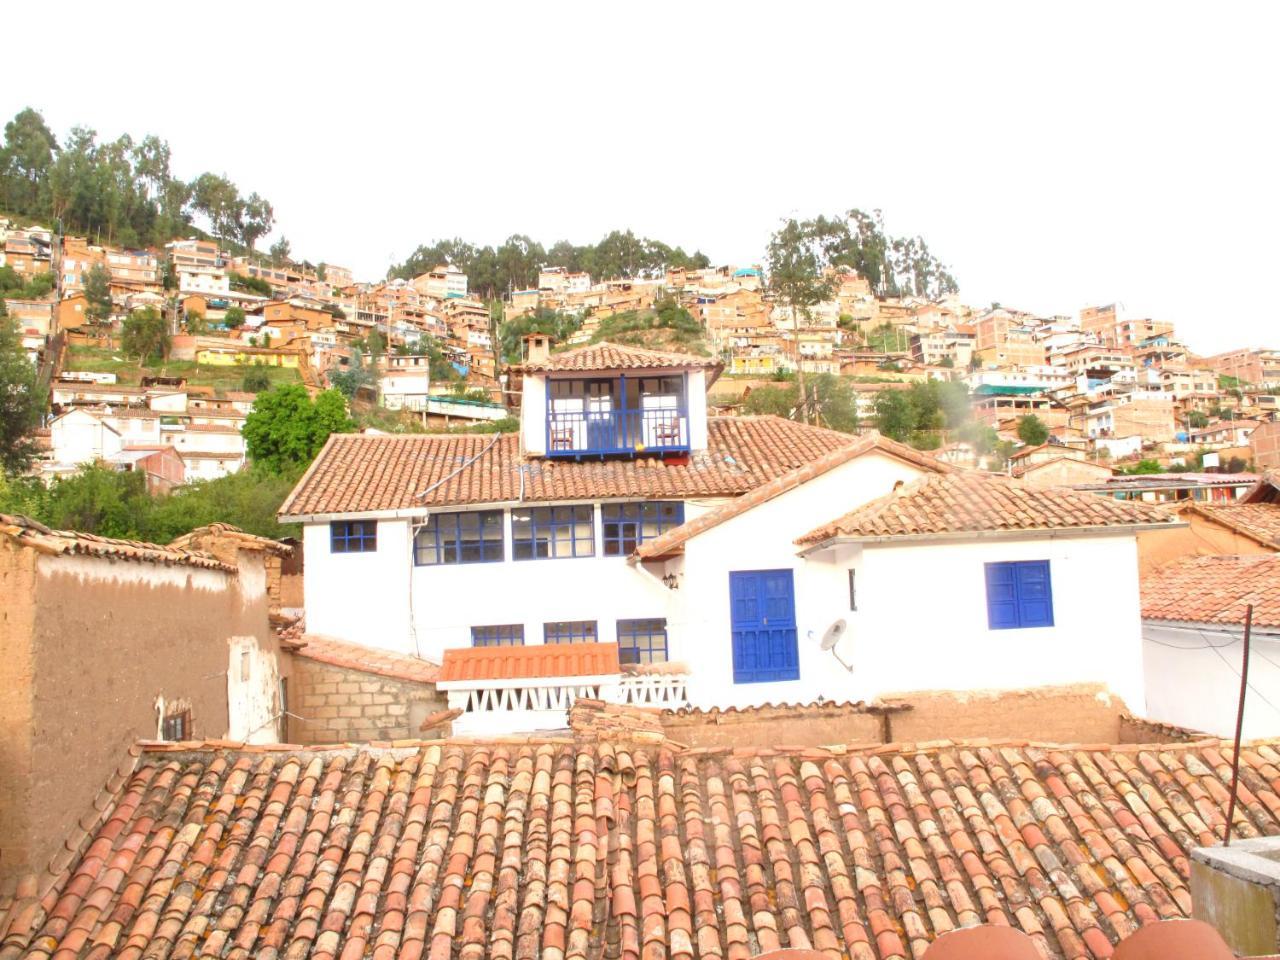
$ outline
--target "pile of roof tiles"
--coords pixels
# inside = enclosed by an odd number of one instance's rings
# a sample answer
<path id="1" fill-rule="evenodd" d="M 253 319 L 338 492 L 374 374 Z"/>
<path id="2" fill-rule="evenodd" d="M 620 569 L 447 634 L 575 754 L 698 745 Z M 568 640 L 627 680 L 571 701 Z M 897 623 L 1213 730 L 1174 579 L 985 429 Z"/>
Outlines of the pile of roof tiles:
<path id="1" fill-rule="evenodd" d="M 1222 838 L 1231 749 L 1219 741 L 1141 747 L 934 744 L 848 752 L 843 749 L 683 751 L 666 746 L 515 740 L 483 743 L 390 744 L 324 751 L 274 746 L 230 750 L 199 744 L 150 745 L 84 841 L 78 857 L 41 896 L 20 898 L 0 923 L 0 957 L 144 956 L 522 958 L 746 958 L 779 947 L 810 947 L 856 960 L 918 959 L 933 939 L 960 926 L 1009 924 L 1031 935 L 1048 958 L 1101 958 L 1142 924 L 1189 913 L 1188 849 Z M 1242 837 L 1280 834 L 1280 753 L 1272 744 L 1243 749 L 1235 833 Z"/>

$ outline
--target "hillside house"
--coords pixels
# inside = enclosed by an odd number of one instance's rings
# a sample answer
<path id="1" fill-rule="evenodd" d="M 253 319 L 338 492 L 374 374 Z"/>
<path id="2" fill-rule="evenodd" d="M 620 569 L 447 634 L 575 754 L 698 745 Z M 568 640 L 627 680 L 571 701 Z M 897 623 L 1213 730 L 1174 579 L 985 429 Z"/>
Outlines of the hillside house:
<path id="1" fill-rule="evenodd" d="M 441 662 L 440 685 L 465 712 L 454 729 L 484 731 L 561 726 L 573 697 L 607 695 L 624 702 L 724 706 L 866 697 L 920 686 L 1021 687 L 1067 680 L 1103 682 L 1140 710 L 1142 701 L 1135 530 L 1172 522 L 1147 507 L 1069 491 L 1037 492 L 1008 479 L 955 474 L 947 464 L 871 432 L 861 438 L 773 417 L 707 417 L 706 388 L 722 369 L 716 360 L 602 343 L 552 355 L 536 337 L 522 366 L 521 433 L 495 436 L 333 435 L 280 510 L 281 520 L 304 525 L 307 630 L 316 635 Z M 957 496 L 982 508 L 938 517 L 928 537 L 905 530 L 868 537 L 852 527 L 812 543 L 798 539 L 913 482 L 913 497 Z M 833 654 L 820 642 L 840 620 L 854 624 Z M 1000 517 L 1003 508 L 1018 509 L 1019 527 Z M 855 663 L 852 676 L 835 664 L 836 655 Z"/>

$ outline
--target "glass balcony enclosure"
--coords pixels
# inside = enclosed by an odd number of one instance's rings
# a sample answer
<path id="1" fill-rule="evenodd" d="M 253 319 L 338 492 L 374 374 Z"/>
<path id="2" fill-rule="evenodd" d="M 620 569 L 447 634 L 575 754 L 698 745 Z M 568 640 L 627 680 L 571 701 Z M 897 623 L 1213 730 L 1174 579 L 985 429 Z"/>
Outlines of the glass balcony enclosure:
<path id="1" fill-rule="evenodd" d="M 682 374 L 627 377 L 549 380 L 547 384 L 547 456 L 576 457 L 621 454 L 678 452 L 690 450 L 687 396 L 687 378 Z"/>

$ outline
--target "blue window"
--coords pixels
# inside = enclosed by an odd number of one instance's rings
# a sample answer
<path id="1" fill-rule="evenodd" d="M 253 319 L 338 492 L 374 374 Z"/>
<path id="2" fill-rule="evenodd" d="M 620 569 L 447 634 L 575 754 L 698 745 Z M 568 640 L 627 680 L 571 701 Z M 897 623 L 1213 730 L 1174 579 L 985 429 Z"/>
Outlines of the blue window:
<path id="1" fill-rule="evenodd" d="M 582 505 L 529 508 L 512 511 L 513 559 L 518 560 L 582 557 L 594 556 L 594 506 L 588 504 Z"/>
<path id="2" fill-rule="evenodd" d="M 415 535 L 414 555 L 416 565 L 433 565 L 502 562 L 504 556 L 503 511 L 490 511 L 432 514 L 425 525 Z"/>
<path id="3" fill-rule="evenodd" d="M 514 645 L 524 645 L 524 629 L 523 624 L 504 624 L 500 625 L 472 626 L 471 630 L 472 646 L 477 647 Z"/>
<path id="4" fill-rule="evenodd" d="M 628 556 L 642 543 L 655 538 L 666 531 L 684 522 L 684 505 L 682 501 L 648 501 L 650 502 L 609 503 L 602 506 L 603 551 L 605 556 Z"/>
<path id="5" fill-rule="evenodd" d="M 985 571 L 989 628 L 994 630 L 1054 626 L 1050 568 L 1049 560 L 1028 561 L 986 563 Z"/>
<path id="6" fill-rule="evenodd" d="M 368 520 L 366 521 L 335 521 L 330 523 L 331 545 L 331 553 L 352 553 L 377 551 L 377 521 Z"/>
<path id="7" fill-rule="evenodd" d="M 617 620 L 617 638 L 620 662 L 624 664 L 642 664 L 666 662 L 668 658 L 666 626 L 665 618 Z"/>
<path id="8" fill-rule="evenodd" d="M 597 641 L 597 621 L 566 621 L 564 622 L 550 622 L 544 623 L 544 643 L 581 643 L 588 642 L 593 643 Z"/>

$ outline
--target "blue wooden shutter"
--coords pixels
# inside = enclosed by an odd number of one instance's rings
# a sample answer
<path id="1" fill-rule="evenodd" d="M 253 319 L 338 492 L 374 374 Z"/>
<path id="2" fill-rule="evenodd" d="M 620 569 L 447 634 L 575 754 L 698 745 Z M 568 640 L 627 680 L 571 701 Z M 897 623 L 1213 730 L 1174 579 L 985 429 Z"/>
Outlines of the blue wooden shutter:
<path id="1" fill-rule="evenodd" d="M 1019 622 L 1021 627 L 1041 627 L 1054 625 L 1049 560 L 1021 562 L 1015 565 L 1019 611 Z"/>
<path id="2" fill-rule="evenodd" d="M 1005 629 L 1019 627 L 1019 607 L 1017 593 L 1016 577 L 1011 563 L 988 563 L 985 567 L 989 629 Z"/>

